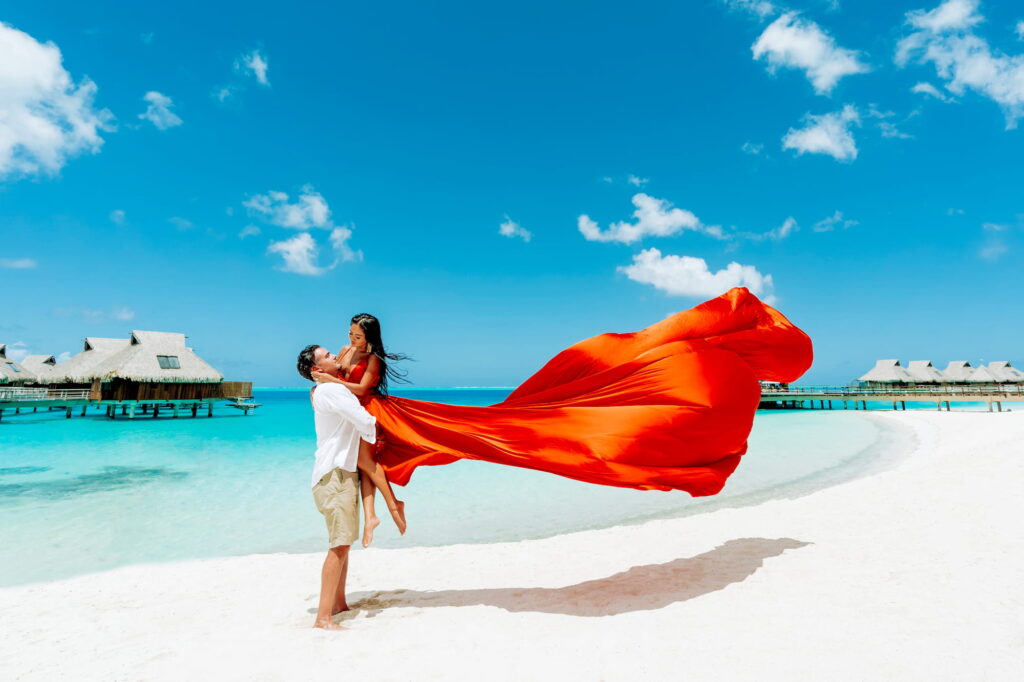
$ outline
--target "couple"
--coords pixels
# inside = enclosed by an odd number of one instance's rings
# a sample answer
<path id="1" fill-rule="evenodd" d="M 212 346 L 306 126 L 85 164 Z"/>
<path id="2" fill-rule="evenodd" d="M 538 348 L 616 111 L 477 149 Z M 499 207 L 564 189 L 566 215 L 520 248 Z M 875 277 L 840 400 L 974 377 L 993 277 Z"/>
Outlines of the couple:
<path id="1" fill-rule="evenodd" d="M 364 545 L 369 544 L 378 521 L 373 507 L 374 491 L 380 490 L 401 533 L 406 527 L 403 504 L 395 498 L 388 481 L 405 486 L 416 467 L 472 459 L 548 472 L 589 483 L 647 490 L 682 490 L 696 497 L 718 493 L 743 457 L 760 397 L 759 381 L 794 382 L 808 369 L 813 357 L 811 341 L 799 328 L 744 288 L 735 288 L 716 298 L 634 333 L 600 335 L 583 341 L 558 354 L 499 404 L 485 407 L 444 404 L 387 396 L 387 378 L 399 378 L 388 362 L 404 358 L 384 351 L 378 319 L 357 314 L 350 329 L 350 345 L 334 356 L 321 346 L 309 346 L 299 355 L 298 373 L 317 384 L 312 392 L 318 446 L 312 483 L 314 497 L 328 524 L 331 548 L 324 564 L 317 627 L 340 629 L 330 618 L 347 607 L 344 592 L 349 546 L 358 536 L 358 489 L 361 485 L 365 513 Z M 387 436 L 386 448 L 378 440 L 378 429 Z"/>
<path id="2" fill-rule="evenodd" d="M 319 345 L 308 345 L 298 356 L 297 369 L 303 377 L 316 383 L 311 392 L 317 438 L 317 448 L 312 479 L 312 491 L 317 508 L 324 515 L 329 535 L 329 550 L 323 566 L 320 601 L 314 627 L 335 630 L 344 628 L 332 621 L 332 616 L 348 609 L 345 594 L 349 547 L 358 537 L 358 498 L 361 494 L 364 510 L 363 546 L 368 547 L 372 541 L 374 530 L 380 523 L 375 511 L 375 492 L 381 490 L 398 530 L 404 535 L 406 528 L 404 503 L 396 499 L 384 471 L 375 460 L 375 446 L 378 442 L 376 419 L 363 407 L 374 397 L 386 396 L 387 379 L 399 376 L 388 364 L 388 360 L 401 360 L 404 356 L 385 352 L 378 319 L 371 315 L 361 314 L 352 318 L 349 333 L 350 344 L 334 355 Z"/>

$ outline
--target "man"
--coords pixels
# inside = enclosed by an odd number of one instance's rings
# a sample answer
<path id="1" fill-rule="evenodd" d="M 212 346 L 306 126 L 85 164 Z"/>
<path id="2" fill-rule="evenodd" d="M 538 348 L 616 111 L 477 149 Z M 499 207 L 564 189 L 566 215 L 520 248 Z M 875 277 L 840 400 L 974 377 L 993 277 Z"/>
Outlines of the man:
<path id="1" fill-rule="evenodd" d="M 376 438 L 376 420 L 360 404 L 357 398 L 343 384 L 321 383 L 312 388 L 311 397 L 314 409 L 317 447 L 312 478 L 312 493 L 318 509 L 324 516 L 329 534 L 329 547 L 322 571 L 320 600 L 314 627 L 332 630 L 346 629 L 332 621 L 332 615 L 348 610 L 345 591 L 350 545 L 358 538 L 359 518 L 359 476 L 357 468 L 360 439 L 374 445 Z M 312 380 L 311 370 L 336 374 L 340 368 L 337 357 L 319 345 L 309 345 L 299 353 L 297 364 L 298 373 L 308 380 Z"/>

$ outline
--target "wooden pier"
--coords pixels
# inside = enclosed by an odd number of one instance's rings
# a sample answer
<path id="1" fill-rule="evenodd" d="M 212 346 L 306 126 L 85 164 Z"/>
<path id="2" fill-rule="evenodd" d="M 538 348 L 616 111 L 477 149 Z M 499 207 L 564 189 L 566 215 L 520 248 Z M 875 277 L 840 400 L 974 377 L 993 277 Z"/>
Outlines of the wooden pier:
<path id="1" fill-rule="evenodd" d="M 988 411 L 1003 411 L 1003 402 L 1024 402 L 1024 384 L 975 386 L 959 385 L 868 387 L 809 386 L 805 387 L 787 386 L 763 386 L 760 407 L 764 409 L 834 409 L 834 404 L 841 403 L 844 409 L 868 409 L 868 402 L 891 404 L 893 410 L 906 410 L 906 402 L 934 403 L 937 410 L 950 411 L 950 402 L 979 402 L 988 404 Z"/>
<path id="2" fill-rule="evenodd" d="M 145 417 L 156 418 L 162 414 L 174 418 L 185 416 L 196 417 L 203 411 L 207 417 L 213 417 L 214 403 L 223 403 L 227 406 L 241 410 L 245 415 L 261 405 L 252 401 L 250 396 L 239 396 L 178 399 L 106 400 L 98 398 L 96 392 L 89 389 L 57 389 L 26 387 L 0 387 L 0 421 L 6 411 L 14 413 L 63 410 L 67 419 L 77 412 L 82 417 L 91 409 L 102 411 L 109 419 L 115 419 L 119 416 L 129 419 Z"/>

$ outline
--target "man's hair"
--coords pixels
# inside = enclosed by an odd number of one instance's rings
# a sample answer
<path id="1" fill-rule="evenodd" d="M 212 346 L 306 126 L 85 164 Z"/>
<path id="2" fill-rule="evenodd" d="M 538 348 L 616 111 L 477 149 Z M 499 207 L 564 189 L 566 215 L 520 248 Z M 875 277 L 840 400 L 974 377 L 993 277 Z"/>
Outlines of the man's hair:
<path id="1" fill-rule="evenodd" d="M 299 354 L 297 360 L 297 369 L 299 374 L 306 379 L 312 381 L 311 368 L 316 364 L 315 355 L 315 349 L 322 347 L 317 344 L 311 344 L 304 348 Z"/>

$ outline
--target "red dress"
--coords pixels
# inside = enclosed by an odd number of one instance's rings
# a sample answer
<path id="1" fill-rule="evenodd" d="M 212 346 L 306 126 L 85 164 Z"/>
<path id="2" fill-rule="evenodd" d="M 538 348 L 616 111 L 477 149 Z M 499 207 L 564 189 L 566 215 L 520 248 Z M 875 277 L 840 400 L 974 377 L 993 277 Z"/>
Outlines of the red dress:
<path id="1" fill-rule="evenodd" d="M 812 363 L 811 339 L 777 311 L 740 287 L 717 298 L 634 333 L 601 335 L 581 342 L 557 355 L 502 402 L 488 407 L 457 406 L 396 397 L 372 396 L 366 408 L 376 417 L 387 441 L 377 458 L 395 484 L 406 485 L 416 467 L 474 459 L 544 471 L 587 482 L 640 489 L 683 490 L 697 497 L 718 493 L 744 453 L 760 396 L 759 380 L 788 382 L 798 379 Z"/>

